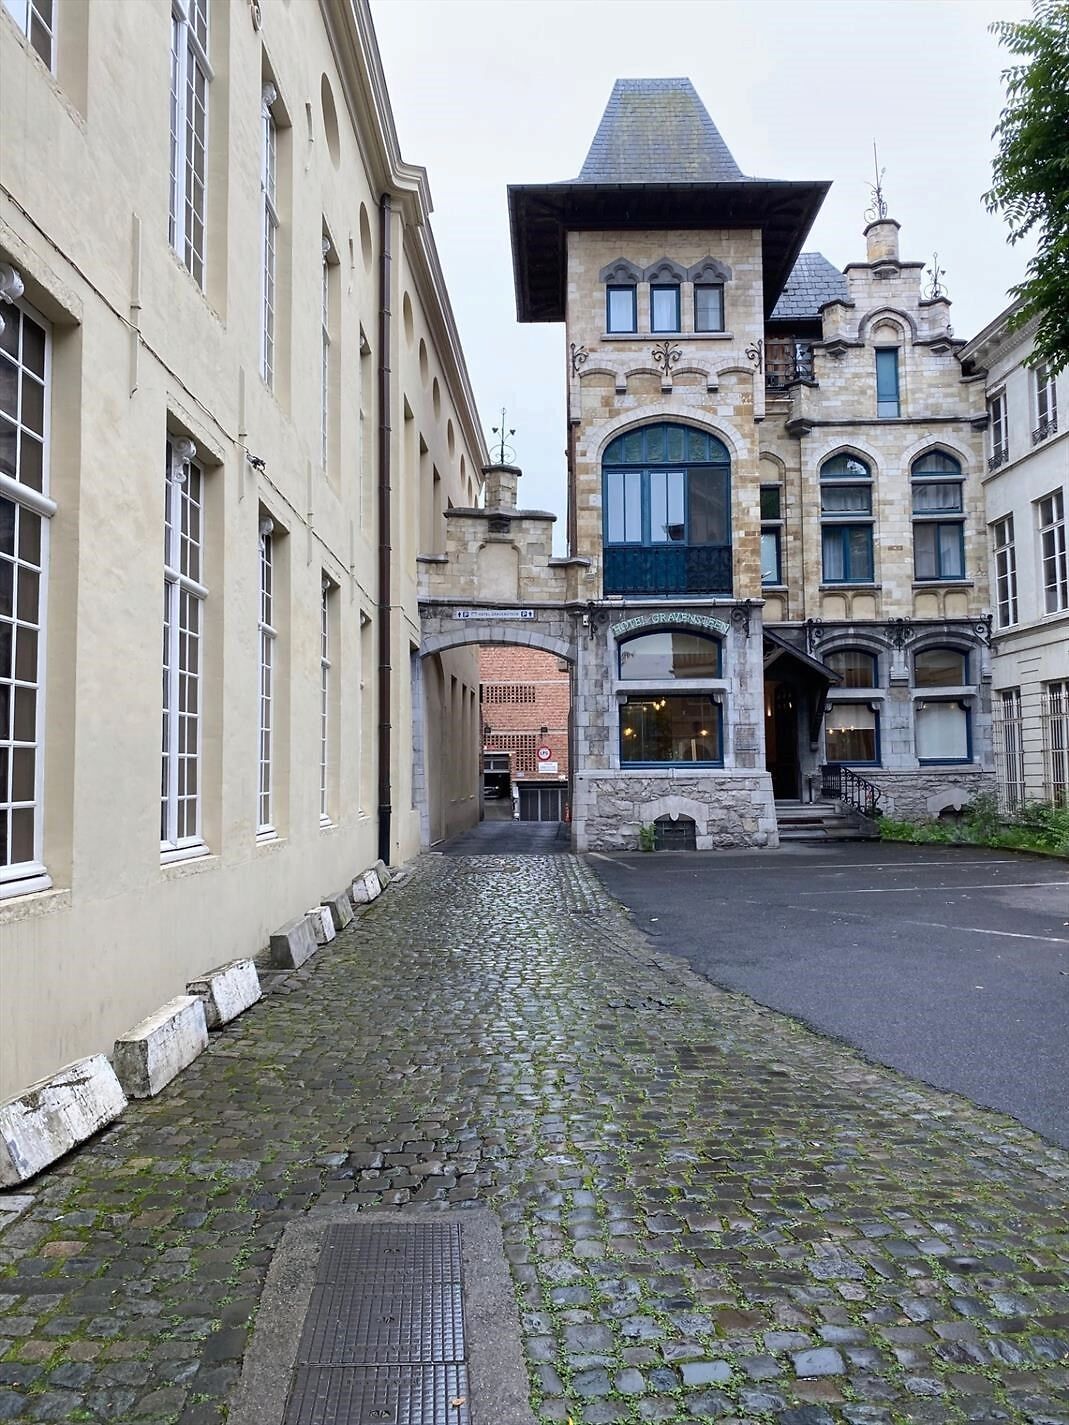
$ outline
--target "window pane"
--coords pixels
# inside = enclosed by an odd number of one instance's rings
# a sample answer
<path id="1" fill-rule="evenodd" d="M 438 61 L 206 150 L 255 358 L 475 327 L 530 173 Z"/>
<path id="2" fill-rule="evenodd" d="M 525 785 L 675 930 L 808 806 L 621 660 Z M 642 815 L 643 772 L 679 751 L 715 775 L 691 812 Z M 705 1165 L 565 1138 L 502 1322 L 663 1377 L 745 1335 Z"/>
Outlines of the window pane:
<path id="1" fill-rule="evenodd" d="M 781 517 L 781 489 L 777 486 L 762 486 L 760 492 L 760 514 L 762 519 L 777 519 Z"/>
<path id="2" fill-rule="evenodd" d="M 694 290 L 695 304 L 695 331 L 723 331 L 723 287 L 718 285 L 696 285 Z"/>
<path id="3" fill-rule="evenodd" d="M 876 669 L 877 661 L 875 656 L 863 650 L 845 649 L 829 653 L 824 660 L 828 667 L 841 676 L 845 687 L 857 688 L 876 686 Z"/>
<path id="4" fill-rule="evenodd" d="M 707 677 L 720 677 L 720 645 L 716 640 L 688 633 L 666 630 L 634 638 L 621 645 L 619 656 L 620 679 L 643 680 Z"/>
<path id="5" fill-rule="evenodd" d="M 651 471 L 649 476 L 650 484 L 650 543 L 683 542 L 685 538 L 684 471 Z"/>
<path id="6" fill-rule="evenodd" d="M 608 503 L 606 525 L 608 543 L 641 542 L 641 474 L 637 471 L 608 472 L 606 479 Z"/>
<path id="7" fill-rule="evenodd" d="M 684 427 L 676 425 L 665 426 L 666 460 L 673 463 L 683 463 L 685 459 L 685 448 L 687 432 Z"/>
<path id="8" fill-rule="evenodd" d="M 715 544 L 726 544 L 730 542 L 729 478 L 727 471 L 720 469 L 693 469 L 688 472 L 689 518 L 689 541 L 690 545 Z"/>
<path id="9" fill-rule="evenodd" d="M 761 532 L 761 570 L 762 584 L 769 585 L 777 585 L 781 582 L 780 563 L 780 538 L 778 530 Z"/>
<path id="10" fill-rule="evenodd" d="M 968 714 L 959 704 L 952 702 L 939 702 L 917 707 L 916 714 L 916 752 L 919 759 L 948 760 L 965 760 L 968 756 Z"/>
<path id="11" fill-rule="evenodd" d="M 613 332 L 633 332 L 635 328 L 635 287 L 608 287 L 607 294 L 608 331 Z"/>
<path id="12" fill-rule="evenodd" d="M 912 475 L 917 476 L 936 474 L 960 475 L 961 467 L 957 460 L 940 451 L 929 451 L 916 459 L 912 466 Z"/>
<path id="13" fill-rule="evenodd" d="M 838 528 L 826 528 L 823 532 L 822 542 L 823 552 L 823 578 L 830 582 L 843 582 L 846 577 L 845 554 L 845 545 L 843 537 L 843 531 Z"/>
<path id="14" fill-rule="evenodd" d="M 848 539 L 849 578 L 853 581 L 870 583 L 873 578 L 873 557 L 872 530 L 870 526 L 849 527 Z"/>
<path id="15" fill-rule="evenodd" d="M 845 486 L 821 486 L 821 508 L 824 513 L 871 513 L 871 486 Z"/>
<path id="16" fill-rule="evenodd" d="M 930 524 L 916 524 L 914 528 L 914 543 L 915 577 L 920 579 L 938 578 L 936 531 L 938 526 Z"/>
<path id="17" fill-rule="evenodd" d="M 914 661 L 914 684 L 918 687 L 958 687 L 967 685 L 967 656 L 958 650 L 939 648 L 917 652 Z"/>
<path id="18" fill-rule="evenodd" d="M 939 524 L 938 529 L 940 564 L 940 571 L 943 578 L 960 578 L 964 576 L 963 539 L 963 530 L 960 524 Z"/>
<path id="19" fill-rule="evenodd" d="M 680 325 L 679 317 L 680 305 L 680 290 L 678 286 L 651 286 L 651 330 L 655 332 L 678 332 Z"/>
<path id="20" fill-rule="evenodd" d="M 841 702 L 829 704 L 825 722 L 825 741 L 826 759 L 831 762 L 875 762 L 877 758 L 877 714 L 865 704 L 858 704 Z"/>
<path id="21" fill-rule="evenodd" d="M 877 415 L 882 417 L 899 415 L 898 349 L 881 349 L 876 351 Z"/>
<path id="22" fill-rule="evenodd" d="M 621 708 L 621 762 L 654 762 L 715 763 L 721 760 L 719 710 L 711 698 L 664 695 L 629 699 Z"/>
<path id="23" fill-rule="evenodd" d="M 820 480 L 831 479 L 846 479 L 871 478 L 871 472 L 866 463 L 857 457 L 845 453 L 831 458 L 823 463 L 820 469 Z"/>
<path id="24" fill-rule="evenodd" d="M 917 513 L 949 512 L 962 510 L 962 487 L 960 483 L 936 483 L 914 483 L 912 490 L 913 510 Z"/>

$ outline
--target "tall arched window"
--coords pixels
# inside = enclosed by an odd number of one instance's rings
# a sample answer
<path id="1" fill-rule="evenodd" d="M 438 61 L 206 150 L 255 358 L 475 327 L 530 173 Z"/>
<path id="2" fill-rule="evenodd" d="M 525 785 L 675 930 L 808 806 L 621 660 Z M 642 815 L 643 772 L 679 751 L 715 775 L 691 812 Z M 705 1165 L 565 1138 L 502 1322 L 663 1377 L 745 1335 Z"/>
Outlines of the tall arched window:
<path id="1" fill-rule="evenodd" d="M 826 460 L 820 470 L 823 579 L 824 583 L 872 583 L 874 578 L 872 476 L 869 465 L 855 455 L 843 453 Z"/>
<path id="2" fill-rule="evenodd" d="M 724 443 L 708 433 L 682 425 L 654 424 L 623 434 L 610 443 L 603 456 L 604 588 L 605 594 L 731 594 L 730 457 Z"/>
<path id="3" fill-rule="evenodd" d="M 965 578 L 964 547 L 963 475 L 959 461 L 942 452 L 933 449 L 914 460 L 911 467 L 911 481 L 915 574 L 917 580 L 956 580 Z"/>

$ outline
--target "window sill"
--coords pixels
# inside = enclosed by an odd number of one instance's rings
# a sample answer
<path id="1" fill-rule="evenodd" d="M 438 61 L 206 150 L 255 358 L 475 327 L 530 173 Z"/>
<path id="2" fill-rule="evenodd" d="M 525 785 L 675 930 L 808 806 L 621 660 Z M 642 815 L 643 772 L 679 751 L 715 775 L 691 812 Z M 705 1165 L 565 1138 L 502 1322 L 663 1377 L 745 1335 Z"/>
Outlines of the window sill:
<path id="1" fill-rule="evenodd" d="M 280 852 L 287 844 L 286 838 L 281 837 L 278 833 L 273 831 L 269 834 L 259 834 L 256 839 L 255 849 L 258 854 L 274 854 Z"/>
<path id="2" fill-rule="evenodd" d="M 770 584 L 761 583 L 762 593 L 789 593 L 789 586 L 784 583 L 768 583 Z"/>
<path id="3" fill-rule="evenodd" d="M 44 868 L 23 875 L 15 879 L 0 881 L 0 901 L 16 897 L 50 891 L 52 887 L 52 879 Z"/>
<path id="4" fill-rule="evenodd" d="M 725 762 L 721 761 L 704 761 L 684 762 L 680 761 L 664 762 L 620 762 L 620 772 L 624 773 L 633 771 L 640 772 L 662 769 L 669 770 L 723 770 Z"/>
<path id="5" fill-rule="evenodd" d="M 944 577 L 946 578 L 915 579 L 911 587 L 915 590 L 921 590 L 941 587 L 958 588 L 972 588 L 976 586 L 974 580 L 967 578 Z"/>
<path id="6" fill-rule="evenodd" d="M 818 588 L 818 592 L 839 592 L 853 589 L 871 592 L 882 590 L 882 584 L 856 581 L 845 581 L 830 583 L 821 583 Z"/>
<path id="7" fill-rule="evenodd" d="M 598 339 L 602 342 L 665 340 L 686 342 L 699 340 L 728 341 L 735 340 L 731 331 L 685 332 L 632 331 L 634 332 L 603 332 Z"/>
<path id="8" fill-rule="evenodd" d="M 71 908 L 71 891 L 67 888 L 59 889 L 31 890 L 27 881 L 11 883 L 0 902 L 0 926 L 14 923 Z"/>
<path id="9" fill-rule="evenodd" d="M 919 767 L 927 768 L 972 766 L 976 765 L 973 758 L 955 759 L 924 759 L 918 758 Z"/>
<path id="10" fill-rule="evenodd" d="M 828 689 L 827 698 L 828 702 L 864 703 L 886 699 L 889 690 L 882 688 L 858 688 L 834 687 Z"/>
<path id="11" fill-rule="evenodd" d="M 210 854 L 206 848 L 195 854 L 176 859 L 171 855 L 168 860 L 167 854 L 161 862 L 161 873 L 166 880 L 174 880 L 216 869 L 221 865 L 219 855 Z"/>

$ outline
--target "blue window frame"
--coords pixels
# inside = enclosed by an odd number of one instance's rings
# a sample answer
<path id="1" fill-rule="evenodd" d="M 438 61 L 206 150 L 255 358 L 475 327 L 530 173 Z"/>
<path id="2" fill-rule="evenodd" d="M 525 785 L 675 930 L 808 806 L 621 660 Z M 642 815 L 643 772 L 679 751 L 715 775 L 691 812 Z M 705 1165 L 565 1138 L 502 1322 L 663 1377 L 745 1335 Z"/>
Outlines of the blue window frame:
<path id="1" fill-rule="evenodd" d="M 633 333 L 637 331 L 637 308 L 636 287 L 632 285 L 608 285 L 606 291 L 606 330 L 610 333 Z"/>
<path id="2" fill-rule="evenodd" d="M 874 579 L 872 504 L 872 474 L 868 464 L 856 456 L 844 453 L 827 459 L 820 468 L 823 582 L 828 583 L 872 583 Z"/>
<path id="3" fill-rule="evenodd" d="M 825 664 L 842 678 L 841 686 L 847 688 L 875 688 L 878 684 L 878 656 L 866 650 L 854 648 L 846 648 L 829 652 L 824 658 Z"/>
<path id="4" fill-rule="evenodd" d="M 937 690 L 968 686 L 971 659 L 966 651 L 951 647 L 931 647 L 916 651 L 913 661 L 913 681 L 916 688 L 933 690 L 932 698 L 922 697 L 914 705 L 916 755 L 920 764 L 964 763 L 973 761 L 971 709 L 967 703 L 951 696 L 940 697 Z"/>
<path id="5" fill-rule="evenodd" d="M 899 350 L 895 348 L 878 348 L 875 353 L 876 366 L 877 418 L 896 418 L 900 416 L 899 359 Z"/>
<path id="6" fill-rule="evenodd" d="M 620 709 L 620 766 L 694 765 L 714 767 L 723 765 L 722 710 L 719 704 L 709 695 L 652 693 L 627 696 Z"/>
<path id="7" fill-rule="evenodd" d="M 619 645 L 619 676 L 621 680 L 648 681 L 667 681 L 681 679 L 717 679 L 721 677 L 722 653 L 720 641 L 716 638 L 677 629 L 663 629 L 637 635 L 624 641 Z"/>
<path id="8" fill-rule="evenodd" d="M 948 519 L 937 517 L 963 513 L 963 478 L 960 462 L 940 451 L 929 451 L 915 460 L 911 467 L 911 482 L 915 576 L 917 580 L 956 580 L 965 578 L 964 539 L 964 518 Z"/>
<path id="9" fill-rule="evenodd" d="M 603 455 L 603 533 L 605 549 L 604 589 L 606 593 L 730 593 L 732 589 L 730 495 L 730 461 L 726 447 L 716 437 L 691 427 L 661 423 L 643 427 L 614 439 Z"/>
<path id="10" fill-rule="evenodd" d="M 694 289 L 694 330 L 700 332 L 719 332 L 724 330 L 724 288 L 722 284 L 695 284 Z"/>
<path id="11" fill-rule="evenodd" d="M 679 284 L 650 284 L 650 305 L 651 331 L 655 333 L 679 333 L 681 318 L 680 289 Z"/>

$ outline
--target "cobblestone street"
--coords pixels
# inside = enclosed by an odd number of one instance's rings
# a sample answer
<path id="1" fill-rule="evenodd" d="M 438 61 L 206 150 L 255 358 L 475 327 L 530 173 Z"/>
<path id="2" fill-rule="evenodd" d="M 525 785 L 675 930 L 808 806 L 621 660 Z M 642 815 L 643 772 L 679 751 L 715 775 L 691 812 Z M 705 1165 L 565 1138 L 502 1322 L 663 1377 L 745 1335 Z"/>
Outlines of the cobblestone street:
<path id="1" fill-rule="evenodd" d="M 739 996 L 718 991 L 639 937 L 586 865 L 569 854 L 525 857 L 428 857 L 310 962 L 232 1026 L 156 1100 L 135 1103 L 110 1131 L 29 1186 L 33 1201 L 0 1235 L 0 1419 L 215 1424 L 225 1420 L 265 1273 L 285 1223 L 322 1203 L 378 1206 L 486 1203 L 500 1216 L 518 1295 L 536 1414 L 545 1422 L 723 1421 L 785 1425 L 1069 1424 L 1069 1157 L 1007 1119 L 910 1081 Z"/>

